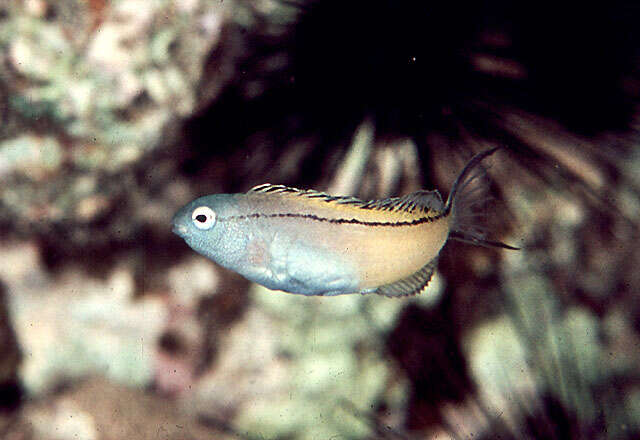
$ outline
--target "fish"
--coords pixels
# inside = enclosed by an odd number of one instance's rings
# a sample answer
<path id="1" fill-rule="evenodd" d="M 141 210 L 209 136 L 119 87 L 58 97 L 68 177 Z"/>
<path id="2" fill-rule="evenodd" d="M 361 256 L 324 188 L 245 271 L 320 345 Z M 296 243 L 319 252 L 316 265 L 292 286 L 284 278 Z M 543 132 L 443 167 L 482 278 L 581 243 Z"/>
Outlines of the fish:
<path id="1" fill-rule="evenodd" d="M 439 254 L 448 240 L 452 239 L 483 246 L 510 249 L 519 249 L 500 242 L 485 239 L 485 230 L 475 221 L 478 204 L 483 203 L 482 186 L 472 185 L 485 171 L 477 165 L 501 147 L 477 153 L 460 172 L 445 203 L 437 190 L 420 190 L 404 196 L 368 201 L 349 196 L 334 196 L 320 191 L 299 189 L 282 185 L 264 184 L 256 186 L 245 193 L 208 195 L 197 198 L 180 209 L 173 218 L 173 231 L 195 251 L 224 267 L 240 274 L 249 280 L 271 289 L 295 294 L 329 296 L 357 293 L 366 294 L 372 293 L 393 297 L 415 295 L 425 290 L 436 268 Z"/>

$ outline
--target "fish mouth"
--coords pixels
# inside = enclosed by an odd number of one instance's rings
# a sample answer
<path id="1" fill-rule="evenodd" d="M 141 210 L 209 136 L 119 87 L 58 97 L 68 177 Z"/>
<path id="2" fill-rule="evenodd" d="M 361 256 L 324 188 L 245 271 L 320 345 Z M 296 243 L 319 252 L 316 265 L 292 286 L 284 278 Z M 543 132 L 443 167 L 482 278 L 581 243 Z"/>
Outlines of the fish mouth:
<path id="1" fill-rule="evenodd" d="M 174 223 L 172 228 L 172 232 L 179 236 L 184 238 L 187 234 L 188 230 L 187 229 L 184 225 Z"/>

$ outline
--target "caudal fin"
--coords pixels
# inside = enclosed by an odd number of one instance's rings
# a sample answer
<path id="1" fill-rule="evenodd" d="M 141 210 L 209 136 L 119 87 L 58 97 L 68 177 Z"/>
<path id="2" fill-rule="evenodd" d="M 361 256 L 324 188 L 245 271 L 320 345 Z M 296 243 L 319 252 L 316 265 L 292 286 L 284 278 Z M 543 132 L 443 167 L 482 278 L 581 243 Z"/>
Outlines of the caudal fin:
<path id="1" fill-rule="evenodd" d="M 493 247 L 518 250 L 518 248 L 496 241 L 487 240 L 483 219 L 484 213 L 478 210 L 488 201 L 487 190 L 486 173 L 482 167 L 478 167 L 482 160 L 496 152 L 501 147 L 497 147 L 477 154 L 469 161 L 455 181 L 447 200 L 444 211 L 446 215 L 452 215 L 452 225 L 449 237 L 456 240 L 487 247 Z"/>

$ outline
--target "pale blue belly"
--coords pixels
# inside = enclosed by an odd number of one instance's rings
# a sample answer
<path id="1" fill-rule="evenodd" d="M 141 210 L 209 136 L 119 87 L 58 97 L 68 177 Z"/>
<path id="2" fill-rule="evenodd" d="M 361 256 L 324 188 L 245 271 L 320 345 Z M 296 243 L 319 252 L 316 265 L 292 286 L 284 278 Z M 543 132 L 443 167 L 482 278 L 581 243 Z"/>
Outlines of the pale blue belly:
<path id="1" fill-rule="evenodd" d="M 271 239 L 263 265 L 248 266 L 238 271 L 247 278 L 270 289 L 305 295 L 338 295 L 352 293 L 356 293 L 359 282 L 356 272 L 343 258 L 327 249 L 310 245 L 298 237 L 291 237 L 286 234 L 275 234 Z"/>

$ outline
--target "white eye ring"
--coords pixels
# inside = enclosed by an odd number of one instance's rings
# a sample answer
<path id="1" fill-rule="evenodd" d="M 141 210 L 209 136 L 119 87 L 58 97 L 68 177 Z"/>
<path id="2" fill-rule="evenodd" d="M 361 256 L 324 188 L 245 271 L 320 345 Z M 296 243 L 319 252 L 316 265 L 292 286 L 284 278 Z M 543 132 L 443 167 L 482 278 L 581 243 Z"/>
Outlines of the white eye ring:
<path id="1" fill-rule="evenodd" d="M 198 229 L 205 230 L 209 230 L 214 226 L 216 218 L 215 212 L 207 206 L 201 206 L 194 209 L 192 215 L 192 219 L 193 223 Z"/>

